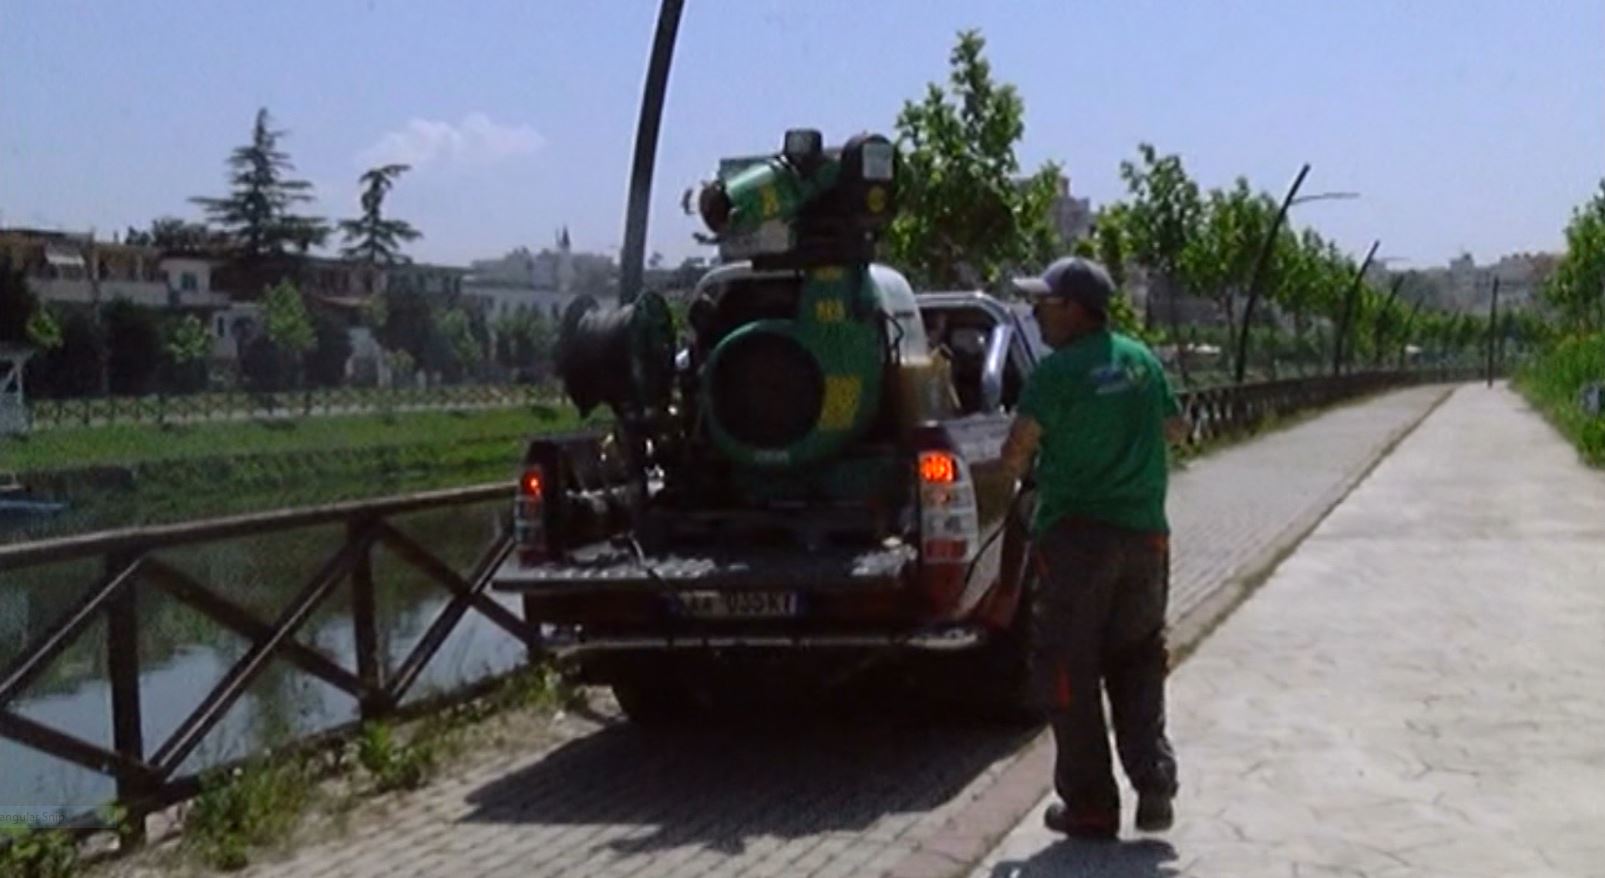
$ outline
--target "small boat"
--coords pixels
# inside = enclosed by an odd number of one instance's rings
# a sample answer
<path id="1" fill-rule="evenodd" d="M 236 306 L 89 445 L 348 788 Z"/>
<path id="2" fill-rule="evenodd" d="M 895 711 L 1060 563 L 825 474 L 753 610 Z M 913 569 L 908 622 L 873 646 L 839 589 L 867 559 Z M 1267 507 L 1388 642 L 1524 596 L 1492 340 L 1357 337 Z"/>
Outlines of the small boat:
<path id="1" fill-rule="evenodd" d="M 17 478 L 14 472 L 0 471 L 0 517 L 7 518 L 40 515 L 52 515 L 63 511 L 68 507 L 65 502 L 49 500 L 34 496 Z"/>

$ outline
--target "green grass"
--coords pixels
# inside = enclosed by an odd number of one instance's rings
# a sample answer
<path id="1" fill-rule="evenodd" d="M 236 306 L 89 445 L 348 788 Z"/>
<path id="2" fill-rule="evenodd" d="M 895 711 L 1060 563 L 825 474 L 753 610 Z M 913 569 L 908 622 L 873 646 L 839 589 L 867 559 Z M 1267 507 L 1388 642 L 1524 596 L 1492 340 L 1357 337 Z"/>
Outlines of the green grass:
<path id="1" fill-rule="evenodd" d="M 0 874 L 9 878 L 66 878 L 76 872 L 79 861 L 78 849 L 73 836 L 65 830 L 49 828 L 26 828 L 0 825 Z"/>
<path id="2" fill-rule="evenodd" d="M 203 779 L 201 793 L 189 804 L 184 823 L 184 847 L 209 866 L 225 870 L 235 870 L 247 866 L 251 849 L 283 841 L 300 822 L 303 810 L 312 803 L 315 793 L 315 782 L 308 765 L 300 759 L 274 760 L 265 758 L 225 773 L 215 773 Z"/>
<path id="3" fill-rule="evenodd" d="M 1584 460 L 1595 467 L 1605 467 L 1605 415 L 1591 416 L 1583 410 L 1579 397 L 1581 389 L 1587 384 L 1605 381 L 1605 332 L 1589 336 L 1581 336 L 1562 340 L 1526 362 L 1516 377 L 1515 385 L 1576 447 Z"/>
<path id="4" fill-rule="evenodd" d="M 392 415 L 335 416 L 158 426 L 129 424 L 53 429 L 19 437 L 0 439 L 0 467 L 20 472 L 260 453 L 344 450 L 481 441 L 493 437 L 519 437 L 577 424 L 577 415 L 566 406 L 535 409 L 399 413 Z"/>

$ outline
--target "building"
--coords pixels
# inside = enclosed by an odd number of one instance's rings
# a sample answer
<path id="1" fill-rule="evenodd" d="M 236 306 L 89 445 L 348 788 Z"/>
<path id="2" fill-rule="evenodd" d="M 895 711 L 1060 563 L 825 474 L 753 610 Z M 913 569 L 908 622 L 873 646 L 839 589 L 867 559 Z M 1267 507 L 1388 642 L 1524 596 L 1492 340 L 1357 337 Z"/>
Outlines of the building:
<path id="1" fill-rule="evenodd" d="M 1050 208 L 1051 219 L 1067 252 L 1075 242 L 1090 235 L 1093 228 L 1094 213 L 1089 198 L 1078 198 L 1072 194 L 1070 178 L 1061 172 L 1056 181 L 1057 190 Z M 1028 177 L 1015 179 L 1016 186 L 1023 190 L 1034 179 Z"/>
<path id="2" fill-rule="evenodd" d="M 462 289 L 463 298 L 485 314 L 492 327 L 500 320 L 530 314 L 555 322 L 572 302 L 584 292 L 575 281 L 581 264 L 588 273 L 594 273 L 597 258 L 612 264 L 610 259 L 592 254 L 575 254 L 567 228 L 557 234 L 554 248 L 535 253 L 521 246 L 498 258 L 472 261 Z"/>
<path id="3" fill-rule="evenodd" d="M 1498 279 L 1501 308 L 1524 309 L 1539 305 L 1543 286 L 1558 264 L 1559 255 L 1548 253 L 1520 253 L 1505 255 L 1493 264 L 1478 266 L 1470 253 L 1462 253 L 1443 267 L 1407 272 L 1407 280 L 1400 297 L 1446 311 L 1484 313 L 1490 308 L 1494 281 Z"/>
<path id="4" fill-rule="evenodd" d="M 42 301 L 66 304 L 92 305 L 121 300 L 152 308 L 207 311 L 228 305 L 228 297 L 212 288 L 212 260 L 194 255 L 167 254 L 157 248 L 97 241 L 91 233 L 76 233 L 20 228 L 0 229 L 0 252 L 14 265 L 21 267 L 34 294 Z"/>

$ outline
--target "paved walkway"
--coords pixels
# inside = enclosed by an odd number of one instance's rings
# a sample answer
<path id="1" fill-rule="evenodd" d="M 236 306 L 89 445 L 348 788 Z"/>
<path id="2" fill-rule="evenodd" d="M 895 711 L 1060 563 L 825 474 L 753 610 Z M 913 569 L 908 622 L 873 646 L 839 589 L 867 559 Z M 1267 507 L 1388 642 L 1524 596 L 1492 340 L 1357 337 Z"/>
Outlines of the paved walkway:
<path id="1" fill-rule="evenodd" d="M 988 878 L 1043 876 L 1479 876 L 1605 876 L 1605 576 L 1605 476 L 1582 466 L 1570 448 L 1508 389 L 1465 386 L 1407 439 L 1189 659 L 1172 679 L 1172 725 L 1183 769 L 1178 825 L 1169 835 L 1111 846 L 1059 842 L 1040 829 L 1040 805 L 974 874 Z"/>
<path id="2" fill-rule="evenodd" d="M 711 728 L 682 736 L 643 735 L 619 723 L 588 727 L 564 743 L 512 759 L 489 758 L 416 793 L 383 801 L 381 819 L 358 819 L 344 838 L 304 848 L 288 859 L 251 867 L 252 876 L 567 876 L 843 876 L 963 872 L 1046 791 L 1046 774 L 1030 762 L 1034 735 L 984 726 L 870 716 L 761 732 Z M 1184 624 L 1200 629 L 1303 534 L 1448 392 L 1443 387 L 1392 392 L 1200 459 L 1176 477 L 1170 510 L 1176 527 L 1174 587 Z M 977 830 L 976 810 L 987 810 L 996 826 L 987 834 Z"/>

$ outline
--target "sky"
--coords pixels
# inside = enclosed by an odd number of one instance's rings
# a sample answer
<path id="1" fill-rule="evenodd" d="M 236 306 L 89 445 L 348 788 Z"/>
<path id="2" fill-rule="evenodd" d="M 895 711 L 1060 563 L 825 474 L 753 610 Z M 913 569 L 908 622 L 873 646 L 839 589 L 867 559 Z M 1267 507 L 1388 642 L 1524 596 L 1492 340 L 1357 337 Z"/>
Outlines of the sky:
<path id="1" fill-rule="evenodd" d="M 1345 0 L 1171 0 L 996 0 L 687 0 L 668 89 L 648 240 L 671 261 L 708 252 L 691 238 L 699 224 L 680 210 L 680 194 L 710 176 L 720 156 L 776 151 L 787 127 L 818 127 L 832 144 L 863 130 L 893 134 L 898 108 L 947 75 L 949 52 L 960 28 L 980 29 L 995 76 L 1018 87 L 1027 121 L 1019 155 L 1027 171 L 1050 159 L 1064 164 L 1074 192 L 1101 204 L 1122 196 L 1117 167 L 1145 141 L 1179 155 L 1202 186 L 1228 186 L 1237 175 L 1280 195 L 1304 161 L 1313 166 L 1303 192 L 1359 191 L 1361 198 L 1295 206 L 1293 224 L 1316 227 L 1357 253 L 1377 238 L 1395 267 L 1431 267 L 1467 250 L 1483 263 L 1511 251 L 1559 249 L 1567 216 L 1605 177 L 1605 4 L 1595 0 Z M 566 225 L 577 249 L 618 253 L 642 81 L 656 16 L 657 0 L 274 0 L 0 0 L 0 224 L 97 231 L 102 237 L 161 215 L 200 217 L 189 196 L 221 194 L 227 151 L 246 140 L 257 108 L 269 108 L 300 175 L 316 185 L 319 212 L 338 218 L 357 214 L 357 176 L 376 161 L 411 163 L 386 205 L 425 234 L 410 250 L 418 260 L 460 264 L 520 246 L 548 247 Z"/>

